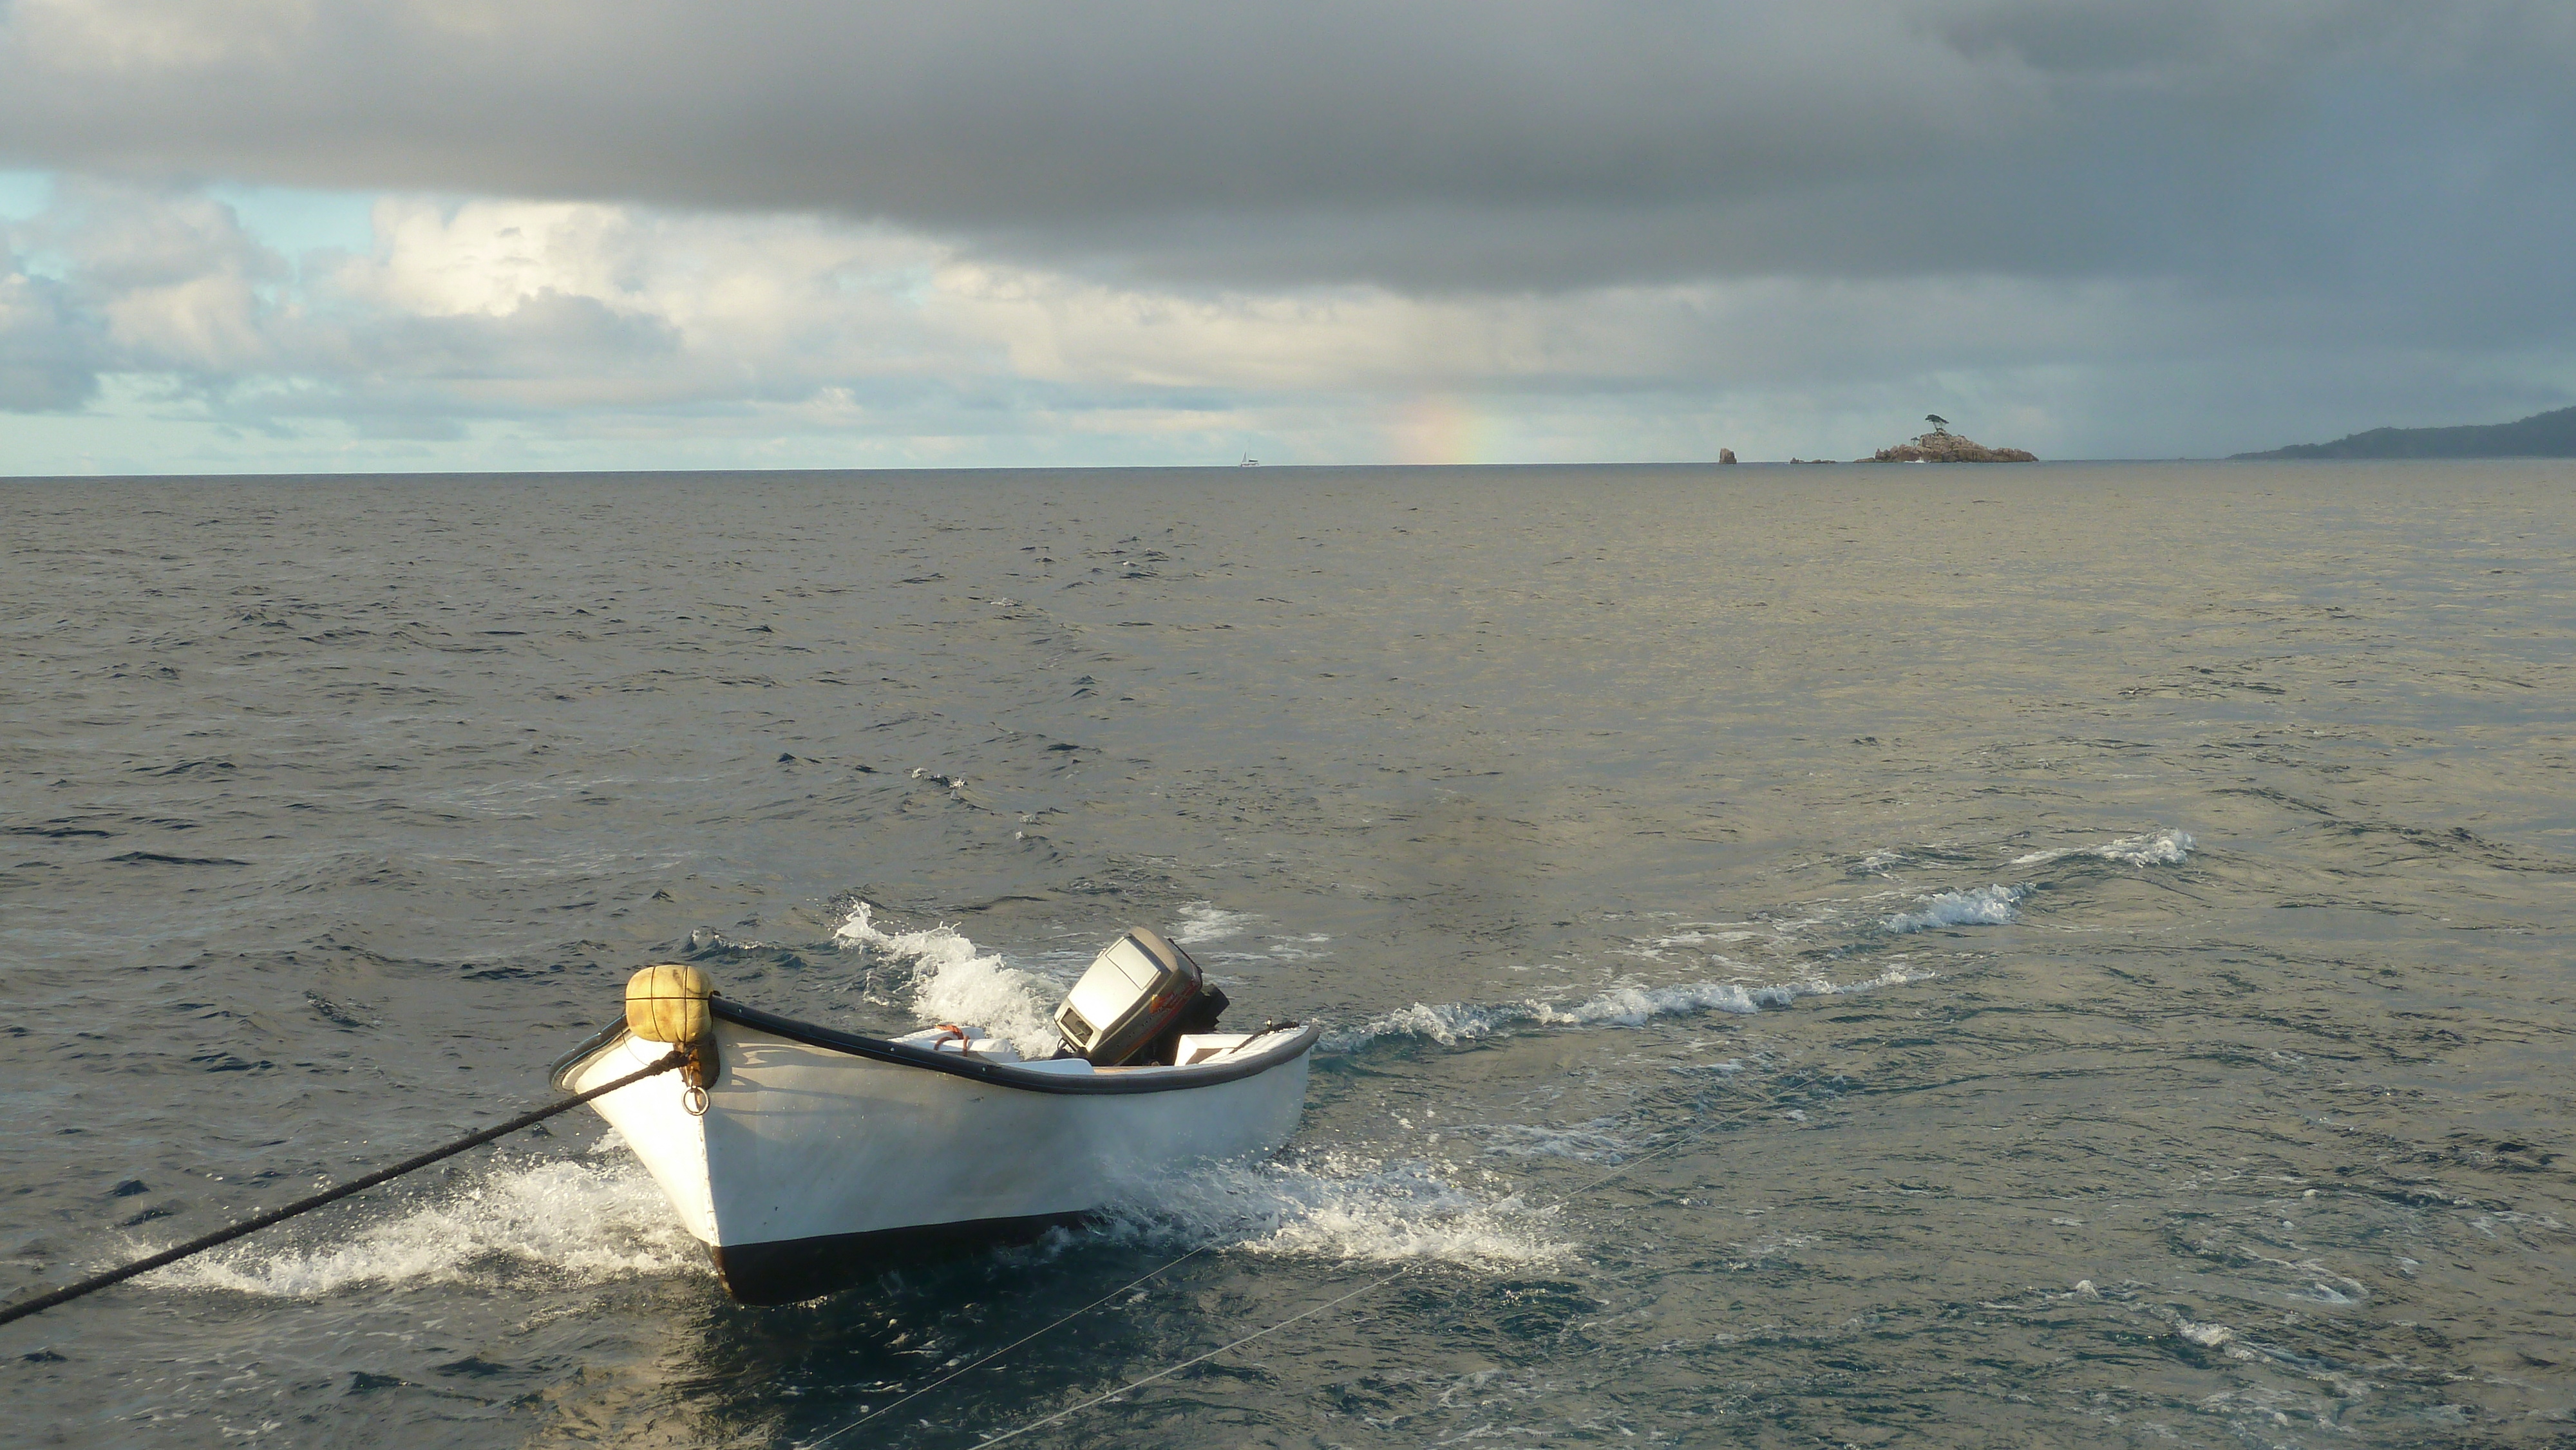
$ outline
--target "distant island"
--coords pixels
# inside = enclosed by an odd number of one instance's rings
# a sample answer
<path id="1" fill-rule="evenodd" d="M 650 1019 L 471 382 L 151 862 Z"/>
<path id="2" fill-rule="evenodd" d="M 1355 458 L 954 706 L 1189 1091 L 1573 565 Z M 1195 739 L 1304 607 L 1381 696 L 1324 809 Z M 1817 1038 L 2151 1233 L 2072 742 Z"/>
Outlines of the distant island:
<path id="1" fill-rule="evenodd" d="M 2501 424 L 2413 428 L 2382 428 L 2356 433 L 2328 443 L 2293 445 L 2267 451 L 2236 454 L 2236 459 L 2442 459 L 2449 458 L 2576 457 L 2576 407 L 2568 407 Z"/>
<path id="2" fill-rule="evenodd" d="M 1878 449 L 1873 458 L 1856 460 L 1862 462 L 2002 463 L 2038 461 L 2033 453 L 2015 448 L 1989 448 L 1942 428 L 1890 448 Z"/>

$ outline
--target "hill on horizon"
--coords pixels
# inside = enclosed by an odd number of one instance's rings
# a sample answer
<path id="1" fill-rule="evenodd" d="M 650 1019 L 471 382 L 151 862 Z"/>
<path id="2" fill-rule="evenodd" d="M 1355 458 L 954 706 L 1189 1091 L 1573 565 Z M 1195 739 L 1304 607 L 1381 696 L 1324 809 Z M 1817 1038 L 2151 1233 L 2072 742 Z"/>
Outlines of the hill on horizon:
<path id="1" fill-rule="evenodd" d="M 2568 407 L 2501 424 L 2410 428 L 2380 428 L 2356 433 L 2328 443 L 2292 445 L 2271 450 L 2233 455 L 2236 459 L 2388 459 L 2576 457 L 2576 407 Z"/>

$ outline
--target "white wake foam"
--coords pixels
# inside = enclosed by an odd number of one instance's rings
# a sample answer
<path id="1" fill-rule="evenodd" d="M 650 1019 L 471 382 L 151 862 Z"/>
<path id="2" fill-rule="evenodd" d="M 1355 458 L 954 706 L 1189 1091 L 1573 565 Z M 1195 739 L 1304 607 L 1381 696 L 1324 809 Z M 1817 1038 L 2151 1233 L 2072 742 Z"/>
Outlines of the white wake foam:
<path id="1" fill-rule="evenodd" d="M 1944 926 L 2008 924 L 2018 918 L 2017 903 L 2030 893 L 2030 886 L 1997 884 L 1968 890 L 1942 892 L 1917 899 L 1919 910 L 1891 915 L 1882 922 L 1885 930 L 1895 933 L 1908 933 Z"/>
<path id="2" fill-rule="evenodd" d="M 1208 901 L 1195 901 L 1179 907 L 1172 940 L 1185 947 L 1217 941 L 1239 935 L 1262 918 L 1255 914 L 1221 910 Z"/>
<path id="3" fill-rule="evenodd" d="M 1802 997 L 1847 994 L 1930 979 L 1935 973 L 1897 961 L 1873 979 L 1839 985 L 1818 977 L 1773 984 L 1703 982 L 1655 987 L 1620 987 L 1568 1005 L 1534 998 L 1495 1004 L 1416 1004 L 1374 1017 L 1359 1026 L 1327 1034 L 1319 1045 L 1330 1051 L 1353 1051 L 1381 1037 L 1419 1037 L 1450 1047 L 1524 1023 L 1546 1026 L 1641 1026 L 1656 1018 L 1714 1011 L 1745 1015 L 1787 1006 Z"/>
<path id="4" fill-rule="evenodd" d="M 243 1247 L 194 1258 L 147 1276 L 156 1285 L 179 1288 L 215 1288 L 273 1297 L 313 1298 L 365 1283 L 477 1282 L 504 1288 L 536 1264 L 582 1282 L 705 1268 L 704 1253 L 684 1229 L 642 1166 L 621 1154 L 497 1167 L 469 1189 L 414 1206 L 335 1245 L 308 1251 Z"/>
<path id="5" fill-rule="evenodd" d="M 1261 1254 L 1349 1262 L 1435 1261 L 1494 1271 L 1553 1263 L 1573 1254 L 1575 1246 L 1552 1237 L 1558 1211 L 1532 1208 L 1515 1195 L 1480 1196 L 1418 1160 L 1389 1162 L 1356 1154 L 1307 1154 L 1302 1161 L 1218 1165 L 1162 1180 L 1128 1195 L 1109 1212 L 1101 1231 L 1129 1239 L 1219 1245 Z"/>
<path id="6" fill-rule="evenodd" d="M 2043 850 L 2015 858 L 2013 865 L 2043 864 L 2071 856 L 2083 855 L 2137 867 L 2184 864 L 2195 842 L 2187 832 L 2168 829 L 2145 835 L 2117 839 L 2101 845 Z"/>
<path id="7" fill-rule="evenodd" d="M 975 1025 L 1009 1042 L 1025 1056 L 1044 1057 L 1054 1053 L 1059 1041 L 1049 1013 L 1059 991 L 1029 972 L 1008 966 L 1000 956 L 980 952 L 965 935 L 945 924 L 918 931 L 889 934 L 872 925 L 872 906 L 862 900 L 835 931 L 836 943 L 869 947 L 908 963 L 916 975 L 912 1012 L 924 1024 L 954 1023 Z"/>

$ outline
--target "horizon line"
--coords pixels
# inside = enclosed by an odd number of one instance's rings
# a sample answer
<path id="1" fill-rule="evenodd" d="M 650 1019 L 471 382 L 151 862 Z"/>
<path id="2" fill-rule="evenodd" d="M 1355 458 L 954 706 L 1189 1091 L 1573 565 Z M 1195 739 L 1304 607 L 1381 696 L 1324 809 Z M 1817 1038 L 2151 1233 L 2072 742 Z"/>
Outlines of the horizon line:
<path id="1" fill-rule="evenodd" d="M 2037 465 L 2252 464 L 2495 463 L 2522 461 L 2566 461 L 2547 455 L 2477 458 L 2286 458 L 2274 456 L 2184 456 L 2040 459 L 2031 464 L 1977 464 L 1901 463 L 1870 459 L 1741 460 L 1735 464 L 1689 459 L 1646 461 L 1506 461 L 1467 463 L 1352 462 L 1261 464 L 1249 469 L 1235 463 L 908 465 L 856 465 L 844 467 L 557 467 L 514 469 L 318 469 L 16 474 L 0 472 L 0 484 L 167 480 L 414 479 L 880 474 L 995 474 L 1115 472 L 1300 473 L 1355 470 L 1406 472 L 1571 469 L 1618 470 L 1836 467 L 1905 470 L 1928 467 L 1951 471 L 2017 470 Z"/>

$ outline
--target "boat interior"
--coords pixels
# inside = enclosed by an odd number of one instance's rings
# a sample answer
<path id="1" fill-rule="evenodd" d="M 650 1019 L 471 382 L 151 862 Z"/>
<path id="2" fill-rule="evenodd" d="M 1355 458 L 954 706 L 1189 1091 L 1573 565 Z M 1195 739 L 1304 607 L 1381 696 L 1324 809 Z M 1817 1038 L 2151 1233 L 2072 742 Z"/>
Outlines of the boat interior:
<path id="1" fill-rule="evenodd" d="M 991 1036 L 978 1026 L 946 1025 L 891 1040 L 902 1045 L 958 1054 L 985 1061 L 1012 1064 L 1023 1069 L 1073 1075 L 1152 1075 L 1173 1073 L 1196 1067 L 1219 1065 L 1258 1055 L 1278 1041 L 1301 1030 L 1301 1024 L 1270 1025 L 1249 1033 L 1198 1033 L 1179 1036 L 1172 1064 L 1144 1063 L 1099 1066 L 1078 1055 L 1026 1060 L 1009 1042 Z"/>

